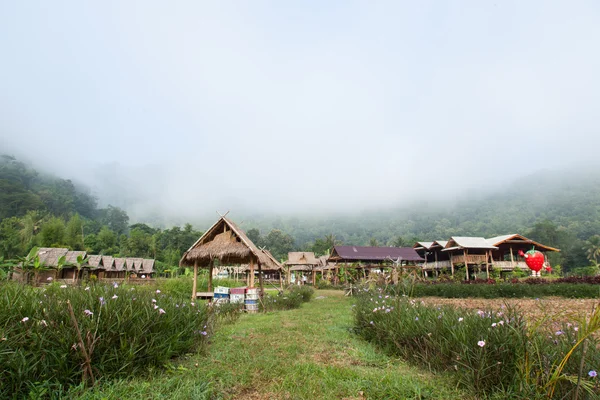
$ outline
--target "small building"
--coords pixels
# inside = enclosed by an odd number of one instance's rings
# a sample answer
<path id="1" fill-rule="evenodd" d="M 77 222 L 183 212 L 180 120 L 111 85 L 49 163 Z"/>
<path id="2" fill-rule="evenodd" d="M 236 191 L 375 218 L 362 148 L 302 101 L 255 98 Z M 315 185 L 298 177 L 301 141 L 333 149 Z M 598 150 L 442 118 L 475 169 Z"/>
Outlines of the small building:
<path id="1" fill-rule="evenodd" d="M 192 295 L 193 299 L 204 294 L 197 292 L 197 284 L 198 268 L 205 268 L 209 269 L 208 278 L 208 289 L 210 293 L 213 289 L 212 284 L 214 262 L 218 260 L 222 265 L 239 264 L 249 264 L 248 286 L 254 287 L 254 270 L 258 268 L 259 283 L 262 295 L 263 283 L 263 277 L 262 268 L 275 268 L 272 260 L 249 239 L 243 230 L 223 215 L 219 220 L 204 233 L 183 255 L 180 261 L 180 266 L 194 266 L 194 277 Z"/>
<path id="2" fill-rule="evenodd" d="M 284 264 L 288 267 L 289 275 L 293 271 L 301 271 L 300 275 L 304 276 L 304 272 L 309 272 L 311 276 L 311 281 L 313 285 L 316 284 L 316 275 L 315 270 L 320 264 L 313 252 L 288 252 L 288 260 Z M 288 276 L 288 282 L 290 279 Z"/>

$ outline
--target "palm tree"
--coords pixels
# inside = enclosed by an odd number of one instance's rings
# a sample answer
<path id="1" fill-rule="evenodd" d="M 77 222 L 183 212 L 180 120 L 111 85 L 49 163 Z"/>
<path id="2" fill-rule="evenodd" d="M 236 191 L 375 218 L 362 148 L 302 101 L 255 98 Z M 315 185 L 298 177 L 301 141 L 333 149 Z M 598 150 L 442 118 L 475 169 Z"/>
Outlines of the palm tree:
<path id="1" fill-rule="evenodd" d="M 596 265 L 598 265 L 598 259 L 600 256 L 600 235 L 594 235 L 588 239 L 585 243 L 584 249 L 586 250 L 587 256 L 590 261 Z"/>

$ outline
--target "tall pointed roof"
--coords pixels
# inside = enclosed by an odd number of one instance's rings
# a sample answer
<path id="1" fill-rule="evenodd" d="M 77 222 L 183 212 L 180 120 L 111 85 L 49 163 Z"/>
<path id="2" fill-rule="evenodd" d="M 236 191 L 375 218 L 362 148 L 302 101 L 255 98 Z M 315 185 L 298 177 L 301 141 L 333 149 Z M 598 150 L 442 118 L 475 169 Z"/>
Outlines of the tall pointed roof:
<path id="1" fill-rule="evenodd" d="M 196 261 L 199 267 L 208 267 L 212 259 L 218 259 L 221 263 L 228 264 L 241 264 L 248 263 L 253 260 L 258 262 L 262 265 L 267 266 L 272 262 L 267 255 L 256 246 L 239 227 L 230 220 L 223 216 L 192 245 L 183 255 L 180 261 L 180 265 L 193 266 Z"/>

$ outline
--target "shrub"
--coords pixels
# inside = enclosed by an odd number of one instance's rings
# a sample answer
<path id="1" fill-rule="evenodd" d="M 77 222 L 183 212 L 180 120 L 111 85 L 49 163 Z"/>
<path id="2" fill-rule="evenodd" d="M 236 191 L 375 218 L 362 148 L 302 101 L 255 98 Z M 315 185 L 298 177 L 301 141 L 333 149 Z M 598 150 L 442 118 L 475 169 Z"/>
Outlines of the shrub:
<path id="1" fill-rule="evenodd" d="M 473 390 L 479 395 L 489 396 L 494 393 L 518 393 L 520 398 L 538 398 L 555 395 L 559 398 L 573 394 L 578 377 L 581 378 L 581 388 L 592 392 L 595 381 L 586 377 L 588 371 L 595 369 L 600 362 L 600 352 L 597 347 L 598 342 L 589 334 L 600 328 L 600 312 L 596 311 L 588 321 L 575 325 L 570 323 L 555 331 L 550 331 L 534 326 L 528 326 L 523 316 L 514 309 L 468 311 L 449 307 L 428 306 L 406 297 L 393 297 L 380 292 L 364 292 L 358 299 L 354 308 L 356 333 L 390 353 L 437 371 L 452 371 L 461 386 Z M 588 341 L 587 352 L 583 360 L 581 348 L 573 345 Z M 567 354 L 571 356 L 565 360 L 564 368 L 560 368 L 560 363 Z"/>
<path id="2" fill-rule="evenodd" d="M 71 304 L 86 349 L 90 357 L 93 374 L 96 379 L 106 379 L 136 375 L 151 367 L 164 365 L 173 357 L 189 352 L 205 344 L 212 320 L 207 307 L 193 303 L 178 303 L 165 294 L 143 288 L 117 287 L 110 285 L 92 285 L 88 287 L 66 287 L 53 284 L 40 289 L 14 283 L 0 284 L 0 364 L 3 370 L 0 380 L 0 398 L 11 396 L 24 397 L 33 383 L 59 391 L 82 382 L 84 375 L 82 368 L 85 361 L 76 330 L 68 309 Z"/>
<path id="3" fill-rule="evenodd" d="M 266 311 L 287 310 L 299 308 L 304 301 L 302 294 L 297 290 L 291 290 L 289 291 L 280 292 L 276 295 L 270 295 L 264 296 L 260 306 L 262 310 Z"/>
<path id="4" fill-rule="evenodd" d="M 311 287 L 306 285 L 292 285 L 288 288 L 290 292 L 300 294 L 302 297 L 302 301 L 305 302 L 309 302 L 316 291 Z"/>

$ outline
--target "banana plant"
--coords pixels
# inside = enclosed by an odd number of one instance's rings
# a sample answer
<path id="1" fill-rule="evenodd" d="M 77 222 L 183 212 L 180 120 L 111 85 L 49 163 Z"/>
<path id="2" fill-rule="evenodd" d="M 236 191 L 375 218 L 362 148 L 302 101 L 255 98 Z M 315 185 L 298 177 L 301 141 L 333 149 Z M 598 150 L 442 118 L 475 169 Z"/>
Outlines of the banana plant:
<path id="1" fill-rule="evenodd" d="M 37 256 L 39 262 L 38 251 L 38 247 L 33 247 L 30 251 L 25 257 L 21 256 L 17 257 L 17 261 L 20 268 L 23 274 L 24 281 L 27 282 L 29 281 L 29 277 L 32 271 L 34 266 L 34 262 Z"/>
<path id="2" fill-rule="evenodd" d="M 74 282 L 78 279 L 79 279 L 80 272 L 83 267 L 83 266 L 87 264 L 90 257 L 83 257 L 82 255 L 78 255 L 76 261 L 76 266 L 77 272 L 78 273 L 74 274 L 73 281 Z"/>

